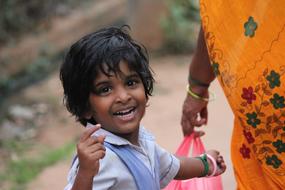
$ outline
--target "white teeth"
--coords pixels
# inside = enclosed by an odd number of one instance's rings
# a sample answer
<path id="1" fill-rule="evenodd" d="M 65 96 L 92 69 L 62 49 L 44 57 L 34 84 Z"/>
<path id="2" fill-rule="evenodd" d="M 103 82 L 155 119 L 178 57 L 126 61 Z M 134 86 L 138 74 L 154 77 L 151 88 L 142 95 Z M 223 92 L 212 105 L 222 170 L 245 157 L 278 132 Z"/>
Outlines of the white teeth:
<path id="1" fill-rule="evenodd" d="M 121 111 L 114 113 L 114 115 L 126 115 L 131 113 L 134 109 L 134 107 L 132 108 L 127 110 Z"/>

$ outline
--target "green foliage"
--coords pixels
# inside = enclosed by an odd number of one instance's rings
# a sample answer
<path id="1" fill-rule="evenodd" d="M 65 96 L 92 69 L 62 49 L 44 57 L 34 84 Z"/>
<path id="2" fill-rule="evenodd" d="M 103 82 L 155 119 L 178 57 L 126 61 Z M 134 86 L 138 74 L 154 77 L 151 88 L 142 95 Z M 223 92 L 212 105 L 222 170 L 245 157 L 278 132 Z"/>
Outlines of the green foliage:
<path id="1" fill-rule="evenodd" d="M 195 27 L 197 27 L 199 19 L 199 10 L 197 6 L 193 0 L 175 0 L 169 1 L 169 13 L 166 17 L 162 19 L 161 25 L 164 31 L 165 35 L 165 40 L 164 49 L 171 52 L 176 53 L 189 53 L 193 48 L 195 41 L 196 43 L 196 38 L 194 37 L 195 33 Z"/>
<path id="2" fill-rule="evenodd" d="M 75 145 L 74 142 L 72 142 L 67 144 L 61 148 L 53 150 L 49 150 L 41 154 L 36 158 L 23 158 L 15 160 L 11 160 L 7 167 L 6 172 L 4 173 L 0 173 L 0 183 L 7 180 L 11 182 L 14 186 L 12 188 L 16 190 L 19 189 L 23 190 L 25 185 L 32 180 L 45 168 L 56 163 L 57 161 L 61 160 L 70 156 L 74 150 Z"/>
<path id="3" fill-rule="evenodd" d="M 24 33 L 29 33 L 36 30 L 35 29 L 40 22 L 42 26 L 47 25 L 51 17 L 55 15 L 59 15 L 60 10 L 67 9 L 76 6 L 80 5 L 81 1 L 71 0 L 47 0 L 43 1 L 37 0 L 1 0 L 0 3 L 0 46 L 20 36 Z"/>
<path id="4" fill-rule="evenodd" d="M 46 47 L 44 47 L 40 53 L 39 57 L 31 64 L 28 65 L 20 72 L 14 75 L 4 76 L 0 76 L 0 106 L 3 101 L 4 101 L 6 97 L 13 93 L 13 92 L 18 91 L 32 83 L 39 81 L 46 77 L 51 72 L 57 69 L 60 61 L 63 55 L 63 52 L 59 52 L 55 55 L 51 56 L 47 53 Z"/>
<path id="5" fill-rule="evenodd" d="M 18 140 L 13 139 L 15 140 L 10 140 L 0 141 L 0 148 L 8 151 L 13 154 L 14 153 L 21 154 L 25 152 L 30 146 L 31 148 L 31 143 L 27 142 L 21 142 L 17 139 Z"/>
<path id="6" fill-rule="evenodd" d="M 47 29 L 47 28 L 52 17 L 57 16 L 62 16 L 67 15 L 72 8 L 76 8 L 87 5 L 92 1 L 97 1 L 95 0 L 87 0 L 83 1 L 71 0 L 47 0 L 43 1 L 35 0 L 0 0 L 0 47 L 15 41 L 23 35 L 38 32 L 42 29 Z M 12 75 L 8 71 L 4 74 L 0 75 L 0 107 L 6 98 L 11 94 L 31 84 L 44 78 L 52 71 L 58 68 L 58 63 L 62 58 L 62 52 L 55 53 L 51 53 L 51 44 L 44 43 L 40 49 L 39 56 L 37 56 L 35 60 L 31 60 L 27 63 L 21 63 L 26 66 L 20 71 Z M 11 60 L 7 57 L 3 56 L 0 60 L 0 66 L 3 65 L 13 64 L 15 60 Z M 20 62 L 22 60 L 16 60 Z"/>

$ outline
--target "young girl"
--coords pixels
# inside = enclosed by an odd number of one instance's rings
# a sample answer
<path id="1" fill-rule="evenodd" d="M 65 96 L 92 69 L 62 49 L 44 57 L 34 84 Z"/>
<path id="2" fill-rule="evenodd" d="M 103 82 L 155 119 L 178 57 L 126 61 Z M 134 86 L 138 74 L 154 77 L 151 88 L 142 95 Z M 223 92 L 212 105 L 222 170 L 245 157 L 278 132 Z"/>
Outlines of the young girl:
<path id="1" fill-rule="evenodd" d="M 60 76 L 64 90 L 64 95 L 66 107 L 77 119 L 82 125 L 87 126 L 77 145 L 77 155 L 74 160 L 68 176 L 68 184 L 64 190 L 104 190 L 108 189 L 125 190 L 157 190 L 163 188 L 173 179 L 187 179 L 195 177 L 212 176 L 219 175 L 225 171 L 226 167 L 222 158 L 217 151 L 212 150 L 196 158 L 178 158 L 163 149 L 155 143 L 153 136 L 140 125 L 141 120 L 144 115 L 148 99 L 152 93 L 154 80 L 149 65 L 147 53 L 144 47 L 135 42 L 126 31 L 127 27 L 118 28 L 111 27 L 102 29 L 94 33 L 87 35 L 71 46 L 60 69 Z"/>

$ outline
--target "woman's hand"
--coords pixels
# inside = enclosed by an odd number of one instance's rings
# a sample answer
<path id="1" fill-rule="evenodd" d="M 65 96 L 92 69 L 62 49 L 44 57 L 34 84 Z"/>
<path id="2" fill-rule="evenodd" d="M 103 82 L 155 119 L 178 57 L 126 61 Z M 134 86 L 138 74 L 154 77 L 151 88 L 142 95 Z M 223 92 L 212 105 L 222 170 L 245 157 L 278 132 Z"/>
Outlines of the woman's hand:
<path id="1" fill-rule="evenodd" d="M 207 124 L 208 117 L 207 104 L 209 103 L 203 100 L 199 100 L 192 97 L 191 95 L 187 94 L 187 95 L 184 101 L 182 113 L 181 124 L 183 131 L 184 136 L 189 135 L 194 131 L 194 127 L 199 127 L 203 125 Z M 195 87 L 191 87 L 191 90 L 197 94 L 198 94 L 203 97 L 207 98 L 208 96 L 208 89 L 206 88 L 201 87 L 197 87 L 193 86 Z"/>

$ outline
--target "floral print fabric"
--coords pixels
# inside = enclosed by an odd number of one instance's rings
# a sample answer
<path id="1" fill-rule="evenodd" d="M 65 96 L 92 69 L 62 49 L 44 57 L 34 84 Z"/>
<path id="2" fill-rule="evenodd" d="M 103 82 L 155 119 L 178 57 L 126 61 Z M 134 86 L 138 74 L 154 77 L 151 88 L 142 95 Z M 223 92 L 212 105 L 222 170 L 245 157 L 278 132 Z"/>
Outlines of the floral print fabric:
<path id="1" fill-rule="evenodd" d="M 235 116 L 235 121 L 231 148 L 233 165 L 238 189 L 250 190 L 253 189 L 265 190 L 272 189 L 285 189 L 285 19 L 284 2 L 280 1 L 223 1 L 200 0 L 202 24 L 210 58 L 212 63 L 213 70 L 217 77 L 223 89 Z"/>

